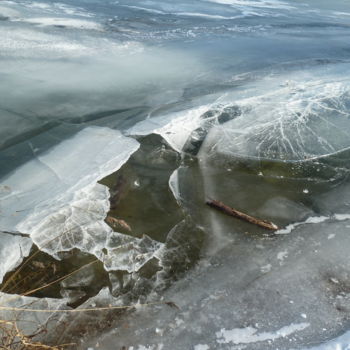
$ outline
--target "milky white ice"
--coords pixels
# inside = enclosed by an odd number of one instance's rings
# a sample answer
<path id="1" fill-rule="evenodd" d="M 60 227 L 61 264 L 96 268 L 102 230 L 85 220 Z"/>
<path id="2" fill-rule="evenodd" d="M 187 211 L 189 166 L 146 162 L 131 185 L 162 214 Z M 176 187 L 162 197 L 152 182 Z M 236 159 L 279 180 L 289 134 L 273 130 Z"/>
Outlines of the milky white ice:
<path id="1" fill-rule="evenodd" d="M 268 78 L 264 81 L 264 92 L 260 90 L 260 84 L 244 95 L 246 96 L 253 92 L 254 96 L 241 99 L 235 94 L 236 99 L 235 104 L 241 113 L 238 117 L 224 124 L 212 129 L 206 141 L 211 152 L 217 152 L 236 157 L 243 157 L 284 160 L 288 161 L 304 160 L 331 155 L 349 148 L 350 131 L 349 114 L 347 107 L 350 100 L 349 81 L 341 75 L 341 71 L 336 66 L 330 75 L 316 68 L 313 77 L 301 74 L 297 78 L 298 82 L 292 82 L 286 79 L 284 82 L 278 79 Z M 349 68 L 346 63 L 344 69 Z M 233 98 L 229 95 L 226 99 Z"/>
<path id="2" fill-rule="evenodd" d="M 185 144 L 191 133 L 200 123 L 201 116 L 210 109 L 210 105 L 204 105 L 199 107 L 175 113 L 173 113 L 157 117 L 149 118 L 137 124 L 127 131 L 131 135 L 146 135 L 151 133 L 155 133 L 160 135 L 177 151 L 181 152 Z"/>

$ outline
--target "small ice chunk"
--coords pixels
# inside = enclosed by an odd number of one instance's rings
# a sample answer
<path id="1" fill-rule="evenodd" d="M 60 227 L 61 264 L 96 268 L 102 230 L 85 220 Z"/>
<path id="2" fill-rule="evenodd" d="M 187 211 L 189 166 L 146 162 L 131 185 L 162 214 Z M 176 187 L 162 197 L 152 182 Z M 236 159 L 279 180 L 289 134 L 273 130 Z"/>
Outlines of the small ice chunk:
<path id="1" fill-rule="evenodd" d="M 263 206 L 259 210 L 259 215 L 263 217 L 270 217 L 279 219 L 283 219 L 294 222 L 300 222 L 304 220 L 308 217 L 313 215 L 313 211 L 308 208 L 304 205 L 293 201 L 283 197 L 272 197 L 271 199 L 267 200 Z"/>
<path id="2" fill-rule="evenodd" d="M 328 240 L 332 239 L 337 235 L 333 234 L 329 234 L 327 238 L 328 238 Z"/>

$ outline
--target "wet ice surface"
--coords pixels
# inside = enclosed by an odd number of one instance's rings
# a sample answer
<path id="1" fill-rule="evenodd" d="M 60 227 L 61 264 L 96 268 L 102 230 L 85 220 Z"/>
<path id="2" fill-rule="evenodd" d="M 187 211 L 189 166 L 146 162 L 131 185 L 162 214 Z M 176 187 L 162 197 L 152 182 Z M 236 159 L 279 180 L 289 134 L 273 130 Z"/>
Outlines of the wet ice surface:
<path id="1" fill-rule="evenodd" d="M 62 299 L 17 299 L 11 304 L 6 293 L 1 296 L 1 306 L 44 308 L 90 307 L 166 301 L 177 304 L 140 306 L 125 313 L 52 314 L 35 320 L 41 324 L 52 316 L 58 326 L 69 324 L 65 332 L 52 339 L 56 343 L 69 342 L 78 335 L 82 348 L 124 349 L 328 349 L 348 347 L 348 334 L 325 345 L 318 344 L 339 336 L 349 328 L 349 282 L 348 241 L 350 208 L 348 179 L 349 171 L 349 112 L 350 100 L 348 72 L 349 4 L 344 0 L 295 2 L 278 0 L 185 0 L 175 3 L 168 1 L 21 1 L 0 2 L 0 122 L 0 193 L 1 203 L 0 230 L 22 231 L 31 238 L 2 235 L 0 241 L 1 279 L 29 254 L 33 243 L 63 264 L 76 255 L 97 258 L 104 273 L 88 266 L 60 283 L 58 290 Z M 280 228 L 275 235 L 208 209 L 204 203 L 209 198 L 218 199 L 249 214 L 275 222 Z M 92 288 L 94 297 L 86 301 L 86 288 Z M 43 262 L 33 259 L 39 269 Z"/>
<path id="2" fill-rule="evenodd" d="M 300 344 L 307 346 L 321 342 L 341 331 L 342 325 L 348 323 L 349 293 L 348 285 L 349 265 L 347 259 L 348 231 L 340 222 L 332 221 L 327 224 L 302 225 L 288 236 L 267 241 L 234 235 L 234 241 L 217 255 L 202 261 L 194 271 L 167 291 L 164 296 L 164 300 L 171 300 L 177 304 L 180 310 L 149 307 L 141 310 L 117 324 L 117 328 L 108 335 L 98 340 L 102 348 L 108 349 L 117 346 L 138 349 L 141 345 L 151 349 L 156 349 L 162 344 L 164 349 L 192 349 L 197 344 L 205 344 L 211 349 L 241 349 L 276 349 L 299 348 Z M 330 232 L 336 232 L 336 238 L 329 239 Z M 126 329 L 121 326 L 124 322 L 129 325 Z"/>

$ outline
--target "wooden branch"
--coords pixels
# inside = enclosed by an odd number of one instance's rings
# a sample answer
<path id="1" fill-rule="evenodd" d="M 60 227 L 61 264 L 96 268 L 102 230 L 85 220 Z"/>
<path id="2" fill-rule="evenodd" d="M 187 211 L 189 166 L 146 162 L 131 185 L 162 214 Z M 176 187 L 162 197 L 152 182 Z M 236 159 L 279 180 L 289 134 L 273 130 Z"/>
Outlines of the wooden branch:
<path id="1" fill-rule="evenodd" d="M 259 219 L 246 214 L 239 211 L 230 207 L 219 201 L 215 200 L 210 200 L 206 202 L 207 205 L 224 213 L 230 216 L 232 216 L 256 225 L 265 229 L 272 230 L 274 231 L 279 229 L 278 226 L 271 222 Z"/>
<path id="2" fill-rule="evenodd" d="M 29 234 L 25 234 L 20 232 L 16 232 L 6 231 L 0 230 L 0 233 L 6 234 L 14 236 L 18 236 L 28 238 L 31 236 Z"/>

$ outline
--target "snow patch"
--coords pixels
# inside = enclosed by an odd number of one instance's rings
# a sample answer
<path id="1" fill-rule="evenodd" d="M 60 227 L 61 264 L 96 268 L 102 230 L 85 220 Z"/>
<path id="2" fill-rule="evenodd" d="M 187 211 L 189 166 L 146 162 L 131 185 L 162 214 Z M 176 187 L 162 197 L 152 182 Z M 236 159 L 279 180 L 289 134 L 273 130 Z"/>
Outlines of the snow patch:
<path id="1" fill-rule="evenodd" d="M 342 221 L 349 220 L 350 218 L 350 214 L 335 214 L 334 217 L 334 219 L 338 221 Z"/>
<path id="2" fill-rule="evenodd" d="M 296 227 L 307 224 L 315 224 L 324 222 L 330 219 L 330 217 L 325 216 L 321 216 L 319 217 L 309 217 L 308 219 L 303 222 L 299 222 L 288 225 L 283 229 L 281 229 L 275 232 L 277 234 L 288 234 L 292 232 Z"/>
<path id="3" fill-rule="evenodd" d="M 218 343 L 223 344 L 231 343 L 236 344 L 246 344 L 278 339 L 286 337 L 298 331 L 302 331 L 311 325 L 308 323 L 293 324 L 295 323 L 284 327 L 274 332 L 266 332 L 258 333 L 257 329 L 252 327 L 238 328 L 230 330 L 222 329 L 216 333 Z"/>

